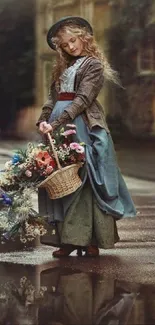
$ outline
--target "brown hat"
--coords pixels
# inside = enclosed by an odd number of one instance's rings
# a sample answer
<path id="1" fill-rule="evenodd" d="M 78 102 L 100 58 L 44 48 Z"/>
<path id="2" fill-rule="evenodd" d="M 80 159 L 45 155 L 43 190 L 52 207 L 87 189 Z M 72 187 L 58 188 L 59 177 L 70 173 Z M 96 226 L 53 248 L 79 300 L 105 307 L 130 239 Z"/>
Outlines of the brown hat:
<path id="1" fill-rule="evenodd" d="M 56 36 L 56 34 L 60 28 L 66 25 L 71 23 L 81 27 L 85 27 L 92 36 L 93 34 L 93 30 L 91 26 L 88 21 L 81 17 L 69 16 L 62 18 L 54 24 L 52 25 L 47 34 L 47 42 L 50 47 L 55 50 L 55 46 L 52 41 L 52 38 Z"/>

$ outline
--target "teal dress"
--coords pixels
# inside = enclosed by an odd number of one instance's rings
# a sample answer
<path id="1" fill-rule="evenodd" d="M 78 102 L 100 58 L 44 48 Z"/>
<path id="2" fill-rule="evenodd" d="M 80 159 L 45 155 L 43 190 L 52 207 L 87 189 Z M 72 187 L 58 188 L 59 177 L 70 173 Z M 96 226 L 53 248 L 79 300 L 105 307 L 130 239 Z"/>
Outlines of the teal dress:
<path id="1" fill-rule="evenodd" d="M 117 232 L 116 220 L 125 217 L 132 217 L 136 215 L 136 210 L 117 163 L 116 156 L 111 135 L 106 130 L 99 127 L 93 127 L 91 131 L 84 121 L 81 114 L 72 121 L 76 126 L 76 140 L 85 143 L 86 164 L 80 170 L 80 176 L 82 180 L 82 185 L 76 192 L 60 199 L 51 200 L 44 189 L 40 189 L 39 194 L 39 209 L 41 214 L 47 215 L 51 226 L 55 228 L 51 236 L 50 240 L 53 245 L 60 246 L 64 244 L 69 244 L 83 246 L 87 246 L 91 244 L 95 244 L 102 248 L 112 248 L 119 238 Z M 57 101 L 50 117 L 49 122 L 51 122 L 58 118 L 72 101 Z M 73 92 L 72 88 L 66 90 L 65 83 L 68 87 L 67 74 L 65 74 L 66 80 L 62 84 L 62 90 Z M 78 59 L 77 62 L 81 63 Z"/>

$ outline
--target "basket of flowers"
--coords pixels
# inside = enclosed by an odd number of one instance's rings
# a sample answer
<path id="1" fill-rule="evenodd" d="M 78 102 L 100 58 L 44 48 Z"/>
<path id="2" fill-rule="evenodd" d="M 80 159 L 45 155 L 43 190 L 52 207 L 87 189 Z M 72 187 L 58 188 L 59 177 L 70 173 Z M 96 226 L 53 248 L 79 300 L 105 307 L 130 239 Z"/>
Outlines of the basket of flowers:
<path id="1" fill-rule="evenodd" d="M 50 198 L 53 199 L 61 198 L 74 192 L 81 186 L 82 182 L 80 178 L 78 173 L 79 169 L 83 164 L 84 160 L 84 149 L 82 145 L 76 142 L 72 142 L 66 141 L 66 143 L 62 143 L 57 147 L 55 146 L 52 138 L 49 132 L 47 135 L 57 167 L 56 171 L 55 171 L 44 180 L 38 185 L 39 188 L 44 187 L 47 191 Z M 62 133 L 61 135 L 65 136 L 67 139 L 67 135 L 75 134 L 76 131 L 72 129 Z M 76 126 L 72 125 L 73 128 Z"/>
<path id="2" fill-rule="evenodd" d="M 26 149 L 17 149 L 11 160 L 6 162 L 4 168 L 0 174 L 0 185 L 4 191 L 9 192 L 13 190 L 19 191 L 25 188 L 30 188 L 35 190 L 42 187 L 46 189 L 50 198 L 53 199 L 59 198 L 74 192 L 81 186 L 81 180 L 78 174 L 79 169 L 83 164 L 85 160 L 84 147 L 84 143 L 75 142 L 76 132 L 76 126 L 73 124 L 68 124 L 65 129 L 62 128 L 52 136 L 48 134 L 49 143 L 47 145 L 40 143 L 38 144 L 28 143 Z"/>

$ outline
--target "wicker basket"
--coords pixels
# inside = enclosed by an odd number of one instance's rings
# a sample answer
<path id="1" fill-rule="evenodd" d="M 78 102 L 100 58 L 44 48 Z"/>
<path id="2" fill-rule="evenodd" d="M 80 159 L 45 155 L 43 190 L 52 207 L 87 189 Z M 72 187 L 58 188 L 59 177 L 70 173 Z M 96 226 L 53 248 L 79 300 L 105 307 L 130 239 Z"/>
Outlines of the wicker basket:
<path id="1" fill-rule="evenodd" d="M 63 197 L 70 194 L 74 192 L 81 186 L 82 182 L 78 174 L 78 170 L 82 165 L 82 163 L 73 164 L 63 168 L 61 167 L 57 153 L 54 148 L 54 146 L 50 135 L 48 132 L 48 137 L 55 157 L 58 169 L 58 170 L 53 173 L 50 175 L 43 181 L 38 185 L 39 188 L 43 187 L 46 189 L 48 194 L 51 199 L 55 199 Z"/>

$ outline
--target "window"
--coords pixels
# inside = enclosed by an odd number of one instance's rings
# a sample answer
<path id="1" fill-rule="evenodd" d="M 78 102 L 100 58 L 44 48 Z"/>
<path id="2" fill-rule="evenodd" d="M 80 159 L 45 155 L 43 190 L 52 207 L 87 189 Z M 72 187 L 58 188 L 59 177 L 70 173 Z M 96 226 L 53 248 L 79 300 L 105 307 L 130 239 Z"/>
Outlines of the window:
<path id="1" fill-rule="evenodd" d="M 144 44 L 140 47 L 139 53 L 138 51 L 137 62 L 137 67 L 138 73 L 144 75 L 151 74 L 155 74 L 155 44 L 149 42 Z"/>

